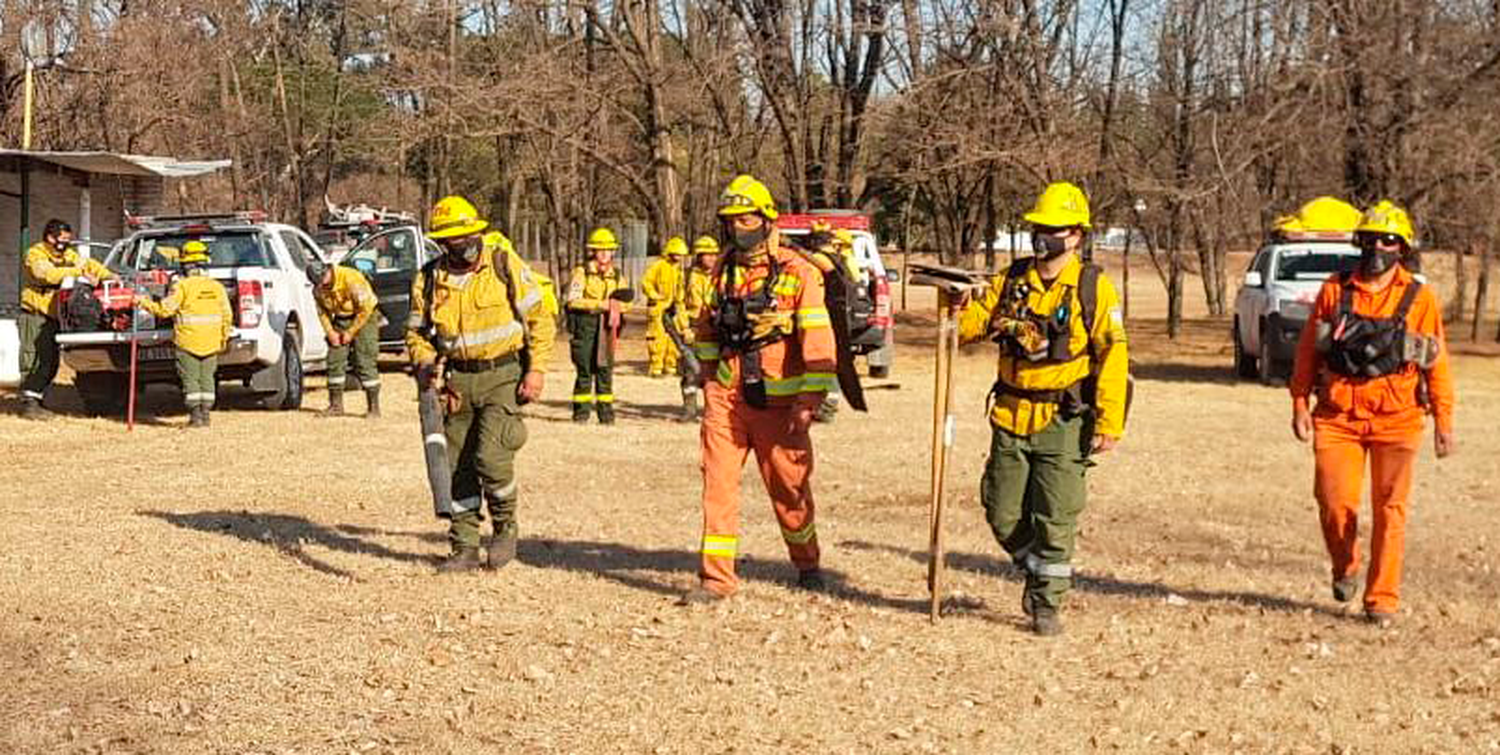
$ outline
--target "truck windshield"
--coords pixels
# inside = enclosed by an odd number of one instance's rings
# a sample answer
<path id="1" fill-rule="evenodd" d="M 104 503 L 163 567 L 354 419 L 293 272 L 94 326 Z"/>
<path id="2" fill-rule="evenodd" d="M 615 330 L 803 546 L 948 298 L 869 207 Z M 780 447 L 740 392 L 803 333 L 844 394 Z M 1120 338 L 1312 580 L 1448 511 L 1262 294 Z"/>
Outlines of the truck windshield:
<path id="1" fill-rule="evenodd" d="M 1290 250 L 1282 252 L 1279 256 L 1275 277 L 1279 281 L 1310 280 L 1322 280 L 1332 274 L 1352 270 L 1358 262 L 1358 255 L 1352 252 L 1340 253 L 1305 250 Z"/>
<path id="2" fill-rule="evenodd" d="M 215 231 L 210 234 L 170 234 L 142 236 L 125 246 L 123 255 L 110 267 L 120 270 L 130 269 L 143 270 L 175 270 L 181 268 L 178 260 L 183 244 L 196 239 L 207 245 L 209 258 L 208 267 L 216 268 L 269 267 L 268 257 L 261 235 L 256 231 L 247 229 L 240 231 Z"/>

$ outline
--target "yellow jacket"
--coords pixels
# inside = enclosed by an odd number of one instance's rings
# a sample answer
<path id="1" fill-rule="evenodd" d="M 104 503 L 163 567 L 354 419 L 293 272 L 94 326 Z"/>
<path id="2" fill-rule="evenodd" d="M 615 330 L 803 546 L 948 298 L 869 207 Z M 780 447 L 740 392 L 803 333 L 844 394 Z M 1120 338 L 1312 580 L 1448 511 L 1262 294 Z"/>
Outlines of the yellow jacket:
<path id="1" fill-rule="evenodd" d="M 653 315 L 659 315 L 675 304 L 682 305 L 685 294 L 681 267 L 666 256 L 662 256 L 647 270 L 642 279 L 642 290 L 647 299 L 649 311 Z"/>
<path id="2" fill-rule="evenodd" d="M 602 272 L 594 261 L 590 261 L 583 265 L 577 266 L 572 270 L 566 304 L 569 311 L 600 313 L 608 310 L 610 295 L 618 290 L 628 289 L 629 285 L 617 267 L 612 267 Z M 619 302 L 622 313 L 629 310 L 629 303 Z"/>
<path id="3" fill-rule="evenodd" d="M 64 280 L 69 277 L 87 276 L 98 281 L 117 277 L 101 263 L 95 260 L 83 261 L 74 249 L 68 248 L 59 254 L 44 241 L 32 245 L 26 252 L 23 268 L 23 290 L 21 296 L 22 307 L 26 311 L 57 318 L 56 303 L 56 293 Z"/>
<path id="4" fill-rule="evenodd" d="M 199 357 L 211 356 L 223 350 L 230 336 L 234 319 L 228 296 L 222 284 L 200 270 L 177 279 L 172 285 L 166 297 L 159 302 L 146 298 L 140 299 L 140 306 L 158 318 L 172 318 L 174 323 L 174 342 L 178 348 Z"/>
<path id="5" fill-rule="evenodd" d="M 689 271 L 687 281 L 685 296 L 685 306 L 688 317 L 695 321 L 707 305 L 714 291 L 713 275 L 711 270 L 703 270 L 695 266 Z"/>
<path id="6" fill-rule="evenodd" d="M 1128 372 L 1127 341 L 1117 293 L 1107 276 L 1099 274 L 1095 322 L 1083 324 L 1077 288 L 1083 264 L 1074 256 L 1048 288 L 1033 265 L 1024 277 L 1029 289 L 1027 302 L 1034 313 L 1053 314 L 1066 299 L 1070 320 L 1070 351 L 1078 356 L 1064 363 L 1032 362 L 1001 350 L 997 378 L 1006 385 L 1025 390 L 1045 391 L 1066 389 L 1089 375 L 1095 368 L 1088 346 L 1091 342 L 1099 359 L 1095 433 L 1118 438 L 1123 434 Z M 1046 428 L 1056 414 L 1058 404 L 1034 401 L 1011 395 L 997 396 L 990 418 L 995 425 L 1017 435 L 1030 435 Z M 959 337 L 963 344 L 985 339 L 991 332 L 991 320 L 1005 288 L 1006 272 L 996 275 L 983 295 L 970 302 L 959 318 Z"/>
<path id="7" fill-rule="evenodd" d="M 524 345 L 529 351 L 531 371 L 545 372 L 551 359 L 556 326 L 553 316 L 546 311 L 544 290 L 528 264 L 515 253 L 487 238 L 476 268 L 463 274 L 454 273 L 441 261 L 434 268 L 434 300 L 431 317 L 438 333 L 449 345 L 449 356 L 456 359 L 473 360 L 495 359 L 520 352 Z M 426 304 L 423 292 L 426 270 L 415 275 L 411 293 L 411 308 L 405 341 L 414 364 L 433 363 L 437 357 L 435 349 L 420 333 Z M 509 270 L 509 277 L 516 285 L 515 306 L 524 322 L 524 329 L 512 306 L 512 298 L 501 276 L 492 266 L 496 252 L 501 252 Z"/>
<path id="8" fill-rule="evenodd" d="M 378 301 L 376 294 L 365 276 L 357 270 L 346 266 L 338 265 L 332 267 L 333 277 L 330 286 L 315 286 L 314 295 L 318 308 L 318 316 L 326 333 L 333 333 L 335 329 L 332 318 L 355 318 L 344 333 L 352 335 L 360 331 L 375 311 Z"/>

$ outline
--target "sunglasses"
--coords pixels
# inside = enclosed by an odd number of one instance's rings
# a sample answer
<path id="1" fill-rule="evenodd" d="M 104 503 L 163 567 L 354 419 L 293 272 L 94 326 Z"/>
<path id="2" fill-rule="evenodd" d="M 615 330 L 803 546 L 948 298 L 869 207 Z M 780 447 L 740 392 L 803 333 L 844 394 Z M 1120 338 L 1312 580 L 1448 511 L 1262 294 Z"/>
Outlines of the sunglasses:
<path id="1" fill-rule="evenodd" d="M 1405 239 L 1399 235 L 1391 233 L 1376 234 L 1370 233 L 1362 233 L 1359 238 L 1364 244 L 1370 246 L 1394 247 L 1405 246 Z"/>
<path id="2" fill-rule="evenodd" d="M 1064 235 L 1072 231 L 1074 227 L 1070 226 L 1061 227 L 1057 226 L 1051 226 L 1035 225 L 1032 232 L 1037 235 L 1059 236 Z"/>

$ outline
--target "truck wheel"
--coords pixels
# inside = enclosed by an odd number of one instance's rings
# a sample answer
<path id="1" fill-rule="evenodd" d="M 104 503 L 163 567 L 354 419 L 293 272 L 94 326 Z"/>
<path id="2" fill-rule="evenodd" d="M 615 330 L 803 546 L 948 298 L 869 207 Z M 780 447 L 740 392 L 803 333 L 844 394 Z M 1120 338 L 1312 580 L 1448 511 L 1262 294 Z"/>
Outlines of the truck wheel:
<path id="1" fill-rule="evenodd" d="M 301 408 L 304 392 L 304 372 L 300 354 L 300 332 L 294 328 L 289 328 L 283 338 L 282 356 L 278 366 L 280 373 L 278 379 L 279 387 L 265 399 L 264 405 L 268 408 L 284 410 L 295 410 Z"/>
<path id="2" fill-rule="evenodd" d="M 1237 320 L 1232 330 L 1234 362 L 1235 373 L 1238 378 L 1253 379 L 1259 376 L 1255 357 L 1251 356 L 1244 348 Z"/>
<path id="3" fill-rule="evenodd" d="M 128 376 L 111 372 L 88 372 L 75 374 L 74 383 L 87 413 L 92 416 L 105 416 L 117 414 L 123 411 L 126 405 L 128 387 Z"/>

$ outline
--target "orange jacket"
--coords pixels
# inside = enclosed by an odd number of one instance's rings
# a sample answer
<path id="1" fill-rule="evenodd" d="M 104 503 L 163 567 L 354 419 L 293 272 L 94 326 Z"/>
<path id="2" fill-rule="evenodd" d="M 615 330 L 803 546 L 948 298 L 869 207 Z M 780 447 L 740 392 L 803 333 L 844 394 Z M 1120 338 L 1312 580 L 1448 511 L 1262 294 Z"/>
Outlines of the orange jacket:
<path id="1" fill-rule="evenodd" d="M 759 351 L 769 406 L 788 406 L 802 396 L 818 400 L 837 387 L 837 355 L 830 315 L 826 308 L 823 278 L 820 271 L 794 251 L 779 248 L 775 253 L 781 272 L 771 288 L 776 304 L 774 313 L 764 315 L 764 327 L 780 327 L 790 335 L 770 342 Z M 740 355 L 727 349 L 721 350 L 711 321 L 716 303 L 730 285 L 737 296 L 759 291 L 769 272 L 768 257 L 762 255 L 747 266 L 736 266 L 736 281 L 727 281 L 727 255 L 713 272 L 714 287 L 696 320 L 694 349 L 702 364 L 701 375 L 712 375 L 724 387 L 739 391 Z"/>
<path id="2" fill-rule="evenodd" d="M 1396 415 L 1420 415 L 1418 390 L 1422 370 L 1409 362 L 1399 372 L 1375 378 L 1356 378 L 1334 373 L 1326 368 L 1317 349 L 1319 323 L 1331 322 L 1336 315 L 1342 292 L 1339 276 L 1333 276 L 1322 286 L 1300 338 L 1290 388 L 1296 409 L 1306 409 L 1313 390 L 1317 391 L 1317 414 L 1324 416 L 1341 416 L 1355 419 L 1392 418 Z M 1408 331 L 1436 338 L 1439 344 L 1438 357 L 1427 372 L 1429 408 L 1440 430 L 1451 431 L 1454 400 L 1454 390 L 1442 320 L 1441 306 L 1430 286 L 1423 285 L 1405 318 Z M 1381 290 L 1373 290 L 1371 285 L 1355 276 L 1350 283 L 1355 289 L 1352 305 L 1353 312 L 1366 317 L 1388 317 L 1394 313 L 1405 291 L 1415 280 L 1405 268 L 1398 268 L 1390 284 Z"/>

